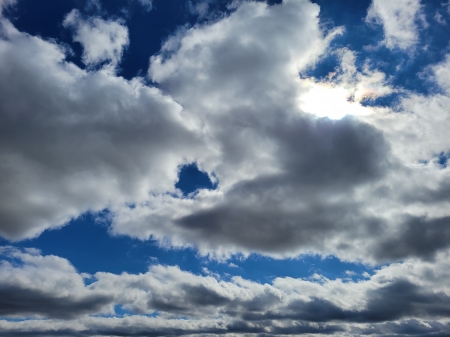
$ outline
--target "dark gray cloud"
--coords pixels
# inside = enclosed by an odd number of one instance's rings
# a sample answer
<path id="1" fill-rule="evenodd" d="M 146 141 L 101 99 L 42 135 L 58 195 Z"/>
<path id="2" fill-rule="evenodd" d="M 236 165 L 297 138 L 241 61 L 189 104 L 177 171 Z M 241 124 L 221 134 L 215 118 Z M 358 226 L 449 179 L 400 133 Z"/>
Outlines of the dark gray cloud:
<path id="1" fill-rule="evenodd" d="M 177 220 L 177 224 L 209 242 L 237 244 L 245 249 L 266 252 L 283 252 L 305 246 L 311 249 L 315 247 L 324 247 L 327 239 L 331 236 L 354 230 L 367 234 L 376 234 L 382 230 L 382 221 L 375 218 L 366 217 L 357 209 L 361 206 L 350 199 L 331 203 L 326 199 L 330 195 L 352 195 L 354 188 L 381 178 L 392 165 L 389 161 L 389 149 L 380 132 L 368 125 L 349 118 L 337 121 L 326 119 L 313 120 L 305 118 L 291 119 L 288 125 L 273 125 L 271 132 L 276 133 L 278 152 L 277 158 L 283 172 L 237 183 L 224 197 L 224 202 L 206 210 L 197 212 Z M 306 205 L 287 210 L 286 204 Z"/>
<path id="2" fill-rule="evenodd" d="M 107 305 L 113 303 L 113 297 L 99 295 L 85 296 L 81 298 L 76 298 L 73 293 L 72 296 L 57 297 L 40 290 L 33 290 L 20 287 L 13 285 L 6 285 L 2 284 L 0 287 L 0 316 L 16 316 L 41 315 L 49 318 L 72 319 L 84 314 L 97 313 Z"/>
<path id="3" fill-rule="evenodd" d="M 445 217 L 433 219 L 428 219 L 424 217 L 410 217 L 404 221 L 396 235 L 380 242 L 376 248 L 375 255 L 381 259 L 402 259 L 413 256 L 419 256 L 425 259 L 432 259 L 438 251 L 450 247 L 450 217 Z"/>
<path id="4" fill-rule="evenodd" d="M 192 204 L 178 200 L 152 199 L 148 205 L 118 213 L 112 224 L 113 233 L 165 239 L 171 238 L 174 245 L 188 244 L 198 247 L 202 254 L 221 255 L 256 252 L 278 257 L 295 256 L 304 253 L 332 254 L 347 260 L 361 260 L 372 263 L 384 263 L 410 256 L 429 258 L 446 247 L 450 241 L 446 235 L 440 238 L 440 244 L 434 245 L 431 239 L 422 243 L 422 249 L 415 248 L 413 234 L 403 238 L 405 218 L 424 215 L 431 221 L 438 220 L 437 204 L 448 202 L 445 185 L 448 169 L 438 175 L 434 166 L 421 167 L 409 158 L 405 160 L 406 146 L 398 147 L 398 143 L 406 144 L 409 138 L 417 149 L 422 147 L 422 126 L 415 123 L 410 115 L 392 114 L 349 102 L 345 97 L 335 105 L 326 105 L 320 115 L 336 116 L 335 109 L 362 112 L 370 117 L 349 116 L 336 121 L 305 113 L 301 103 L 317 88 L 322 96 L 312 103 L 320 106 L 321 101 L 334 100 L 337 92 L 351 86 L 353 95 L 371 95 L 372 91 L 394 90 L 384 81 L 385 74 L 368 68 L 359 74 L 352 52 L 346 49 L 337 52 L 342 58 L 340 81 L 320 83 L 300 79 L 297 73 L 324 52 L 328 37 L 324 37 L 318 26 L 316 7 L 307 2 L 284 1 L 282 5 L 269 7 L 261 3 L 243 3 L 226 19 L 184 30 L 168 39 L 158 55 L 152 56 L 149 75 L 176 100 L 197 123 L 205 126 L 203 134 L 212 151 L 196 158 L 205 171 L 214 172 L 219 181 L 219 190 L 198 195 Z M 417 140 L 411 135 L 395 134 L 397 128 L 418 136 Z M 424 123 L 429 130 L 435 122 Z M 407 121 L 416 126 L 408 128 Z"/>

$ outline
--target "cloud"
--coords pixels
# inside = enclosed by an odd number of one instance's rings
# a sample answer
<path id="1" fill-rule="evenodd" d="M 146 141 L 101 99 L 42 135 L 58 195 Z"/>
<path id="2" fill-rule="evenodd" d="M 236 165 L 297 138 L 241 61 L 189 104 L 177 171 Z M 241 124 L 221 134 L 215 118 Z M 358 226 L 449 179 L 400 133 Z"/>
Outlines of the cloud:
<path id="1" fill-rule="evenodd" d="M 79 335 L 140 335 L 147 329 L 147 334 L 174 335 L 213 333 L 263 333 L 270 335 L 300 333 L 329 333 L 371 330 L 373 335 L 385 335 L 410 328 L 406 335 L 421 332 L 446 332 L 449 328 L 442 324 L 450 318 L 449 289 L 445 281 L 448 277 L 448 252 L 441 253 L 434 262 L 425 262 L 414 259 L 377 269 L 370 278 L 362 281 L 331 280 L 321 277 L 319 282 L 309 279 L 276 278 L 271 284 L 261 284 L 238 277 L 225 281 L 215 277 L 197 275 L 181 270 L 177 267 L 154 265 L 144 274 L 115 274 L 99 272 L 94 275 L 93 282 L 85 287 L 82 278 L 66 260 L 55 256 L 43 256 L 36 252 L 27 252 L 4 246 L 1 251 L 4 259 L 15 259 L 16 263 L 3 261 L 0 267 L 0 287 L 8 297 L 2 297 L 1 304 L 13 295 L 13 306 L 1 305 L 2 315 L 17 318 L 39 315 L 50 319 L 11 322 L 0 320 L 1 331 L 7 335 L 52 331 L 56 334 Z M 121 317 L 114 314 L 111 305 L 121 305 L 124 309 L 132 311 L 135 315 Z M 430 318 L 442 321 L 430 321 L 422 326 L 416 323 Z M 150 318 L 141 314 L 151 314 L 158 311 L 159 317 Z M 67 321 L 63 324 L 53 318 L 62 318 Z M 97 316 L 87 316 L 87 312 Z M 40 297 L 36 297 L 38 288 Z M 41 305 L 36 305 L 37 299 Z"/>
<path id="2" fill-rule="evenodd" d="M 0 0 L 0 17 L 2 16 L 3 10 L 9 6 L 10 6 L 16 3 L 16 0 Z"/>
<path id="3" fill-rule="evenodd" d="M 36 315 L 45 317 L 69 319 L 74 318 L 83 314 L 100 312 L 112 302 L 112 298 L 92 293 L 84 285 L 83 278 L 67 260 L 54 256 L 43 256 L 38 253 L 31 254 L 9 247 L 3 247 L 1 251 L 4 258 L 8 258 L 12 261 L 3 260 L 0 265 L 1 276 L 0 281 L 0 316 L 23 317 Z"/>
<path id="4" fill-rule="evenodd" d="M 138 0 L 138 1 L 146 10 L 147 11 L 151 11 L 153 7 L 153 0 Z"/>
<path id="5" fill-rule="evenodd" d="M 327 35 L 321 29 L 318 6 L 308 1 L 287 0 L 271 7 L 261 2 L 237 2 L 232 12 L 213 21 L 181 29 L 165 41 L 159 54 L 151 57 L 148 75 L 158 88 L 147 85 L 142 77 L 126 80 L 114 73 L 130 41 L 123 21 L 84 17 L 74 9 L 64 21 L 84 48 L 85 70 L 66 60 L 67 50 L 60 44 L 18 31 L 8 19 L 1 18 L 0 71 L 0 235 L 11 240 L 21 240 L 61 226 L 83 213 L 110 209 L 112 234 L 157 240 L 168 247 L 196 246 L 201 254 L 222 260 L 237 252 L 243 256 L 255 252 L 280 258 L 308 253 L 336 256 L 343 260 L 386 265 L 363 275 L 364 280 L 330 279 L 318 274 L 306 279 L 279 277 L 266 285 L 236 276 L 224 279 L 212 272 L 199 276 L 175 266 L 154 265 L 141 274 L 97 272 L 85 283 L 86 274 L 76 270 L 65 258 L 42 254 L 34 249 L 0 248 L 0 316 L 0 336 L 53 335 L 62 336 L 250 334 L 266 335 L 301 334 L 428 336 L 450 334 L 449 248 L 450 244 L 450 166 L 440 163 L 450 152 L 448 107 L 450 98 L 449 56 L 425 69 L 421 76 L 439 89 L 428 96 L 394 87 L 388 75 L 373 67 L 376 62 L 357 63 L 358 53 L 347 48 L 332 49 L 329 42 L 345 30 L 338 27 Z M 366 20 L 384 25 L 386 47 L 405 49 L 416 46 L 421 9 L 419 1 L 389 2 L 373 1 Z M 184 198 L 175 187 L 180 166 L 195 162 L 202 171 L 218 177 L 217 190 L 200 190 L 191 198 Z M 323 56 L 335 54 L 340 64 L 322 79 L 303 77 Z M 396 106 L 388 108 L 369 106 L 368 102 L 392 93 L 401 93 Z M 0 8 L 13 2 L 2 0 Z"/>
<path id="6" fill-rule="evenodd" d="M 390 49 L 396 48 L 405 49 L 412 47 L 418 42 L 418 29 L 417 22 L 421 13 L 421 7 L 420 0 L 401 0 L 397 1 L 381 0 L 373 0 L 366 17 L 366 22 L 379 24 L 383 27 L 384 33 L 384 44 Z"/>
<path id="7" fill-rule="evenodd" d="M 159 88 L 147 86 L 141 78 L 125 80 L 106 67 L 81 69 L 65 59 L 67 53 L 61 45 L 17 31 L 5 18 L 2 22 L 5 38 L 0 41 L 0 90 L 1 194 L 9 196 L 0 205 L 0 234 L 8 239 L 17 240 L 38 235 L 46 229 L 59 227 L 81 214 L 109 209 L 112 219 L 111 234 L 158 240 L 163 245 L 178 247 L 195 246 L 202 254 L 221 259 L 236 253 L 248 254 L 256 252 L 279 258 L 307 253 L 331 254 L 345 260 L 384 263 L 415 256 L 429 260 L 448 247 L 450 240 L 444 229 L 449 217 L 448 192 L 449 169 L 437 164 L 437 154 L 449 152 L 448 129 L 446 61 L 430 67 L 430 80 L 439 84 L 444 92 L 429 96 L 408 93 L 399 102 L 399 109 L 364 106 L 364 102 L 401 90 L 392 86 L 387 75 L 371 66 L 369 61 L 357 68 L 356 53 L 347 48 L 331 51 L 329 42 L 344 31 L 338 27 L 327 35 L 320 29 L 318 6 L 307 1 L 287 0 L 281 4 L 270 6 L 261 2 L 242 2 L 228 15 L 216 20 L 180 30 L 165 41 L 160 52 L 150 59 L 149 75 Z M 216 176 L 219 182 L 216 190 L 201 190 L 191 199 L 183 198 L 175 189 L 179 165 L 196 162 L 200 170 Z M 127 31 L 122 23 L 98 18 L 86 19 L 73 10 L 65 20 L 76 31 Z M 331 53 L 338 57 L 340 64 L 325 80 L 300 77 L 322 57 Z M 85 47 L 86 63 L 103 61 L 117 64 L 125 44 L 108 40 L 105 57 Z M 318 113 L 303 108 L 313 90 L 320 90 L 319 100 L 331 102 Z"/>
<path id="8" fill-rule="evenodd" d="M 160 54 L 152 58 L 149 72 L 153 79 L 183 106 L 187 114 L 204 126 L 204 135 L 211 150 L 196 159 L 204 171 L 216 173 L 220 188 L 216 191 L 204 191 L 189 201 L 164 196 L 151 198 L 148 204 L 118 211 L 112 225 L 113 233 L 130 235 L 143 239 L 151 237 L 166 240 L 175 246 L 196 245 L 202 253 L 218 256 L 241 252 L 257 252 L 277 257 L 294 256 L 304 253 L 333 254 L 344 259 L 380 263 L 410 256 L 429 258 L 449 244 L 445 235 L 437 246 L 431 237 L 418 249 L 412 225 L 421 219 L 430 224 L 444 223 L 448 214 L 441 206 L 447 203 L 445 183 L 449 172 L 436 166 L 418 165 L 418 161 L 431 155 L 416 157 L 427 148 L 420 135 L 423 129 L 442 146 L 445 126 L 424 119 L 436 119 L 439 115 L 429 116 L 426 107 L 415 115 L 396 113 L 390 109 L 364 106 L 360 103 L 397 92 L 385 74 L 371 67 L 369 61 L 357 69 L 354 52 L 347 49 L 334 50 L 340 61 L 339 67 L 324 81 L 299 78 L 298 72 L 310 66 L 326 49 L 328 41 L 343 30 L 338 30 L 324 37 L 317 22 L 317 7 L 307 2 L 288 2 L 270 7 L 260 3 L 244 3 L 230 16 L 211 24 L 196 27 L 179 33 L 166 42 Z M 319 101 L 329 102 L 317 114 L 340 119 L 318 118 L 314 111 L 303 111 L 311 93 L 319 89 L 320 93 L 312 103 L 316 108 Z M 419 205 L 418 196 L 434 199 L 426 205 Z M 410 95 L 400 102 L 405 107 L 415 95 Z M 403 131 L 410 134 L 412 142 L 407 141 Z M 386 249 L 398 245 L 401 250 Z M 432 151 L 447 151 L 436 147 Z M 440 120 L 447 114 L 442 110 Z M 336 90 L 344 94 L 334 96 Z"/>
<path id="9" fill-rule="evenodd" d="M 129 43 L 128 30 L 121 21 L 106 21 L 98 17 L 84 19 L 79 11 L 74 8 L 66 17 L 63 22 L 64 27 L 73 29 L 74 33 L 73 40 L 79 42 L 83 47 L 82 61 L 88 66 L 94 66 L 108 61 L 112 66 L 116 66 L 120 61 L 124 51 Z"/>
<path id="10" fill-rule="evenodd" d="M 44 229 L 59 227 L 71 219 L 89 211 L 97 212 L 117 202 L 121 205 L 138 200 L 145 200 L 149 191 L 166 192 L 174 189 L 178 166 L 191 158 L 200 142 L 194 127 L 181 118 L 181 106 L 155 88 L 146 86 L 139 77 L 128 81 L 105 69 L 86 71 L 65 60 L 66 52 L 61 46 L 17 31 L 5 18 L 1 23 L 5 37 L 0 40 L 0 170 L 1 174 L 0 191 L 3 196 L 0 208 L 0 235 L 9 239 L 16 240 L 39 235 Z M 93 53 L 88 47 L 87 60 L 94 62 L 105 55 Z M 119 27 L 117 23 L 93 21 L 109 27 Z M 116 57 L 114 48 L 105 57 Z M 88 24 L 81 19 L 80 27 Z"/>

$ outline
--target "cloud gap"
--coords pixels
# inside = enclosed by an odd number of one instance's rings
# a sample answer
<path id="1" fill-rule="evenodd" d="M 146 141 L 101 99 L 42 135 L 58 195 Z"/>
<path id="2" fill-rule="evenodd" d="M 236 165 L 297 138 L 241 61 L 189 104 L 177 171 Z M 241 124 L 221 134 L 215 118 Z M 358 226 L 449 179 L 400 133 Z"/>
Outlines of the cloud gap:
<path id="1" fill-rule="evenodd" d="M 180 189 L 184 197 L 190 196 L 194 196 L 200 189 L 215 190 L 218 186 L 218 181 L 215 177 L 214 173 L 210 174 L 200 170 L 195 162 L 194 163 L 183 165 L 179 168 L 178 179 L 177 183 L 175 184 L 175 188 Z"/>

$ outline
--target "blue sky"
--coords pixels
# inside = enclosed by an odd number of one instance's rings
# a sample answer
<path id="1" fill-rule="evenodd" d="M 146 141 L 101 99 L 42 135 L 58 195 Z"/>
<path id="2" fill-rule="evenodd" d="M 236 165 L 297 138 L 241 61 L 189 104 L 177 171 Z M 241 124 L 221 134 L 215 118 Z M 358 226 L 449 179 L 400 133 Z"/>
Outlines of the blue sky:
<path id="1" fill-rule="evenodd" d="M 450 93 L 450 1 L 397 0 L 339 1 L 323 0 L 245 1 L 194 0 L 188 1 L 164 0 L 0 0 L 0 309 L 0 336 L 127 336 L 222 335 L 445 336 L 450 334 L 450 167 L 449 115 Z"/>

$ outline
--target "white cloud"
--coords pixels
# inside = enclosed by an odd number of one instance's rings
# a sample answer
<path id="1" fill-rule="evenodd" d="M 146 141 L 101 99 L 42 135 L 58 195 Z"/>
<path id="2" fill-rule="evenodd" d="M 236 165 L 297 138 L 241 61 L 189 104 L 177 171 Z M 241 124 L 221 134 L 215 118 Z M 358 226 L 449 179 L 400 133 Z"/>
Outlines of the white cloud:
<path id="1" fill-rule="evenodd" d="M 292 327 L 305 328 L 311 332 L 334 333 L 333 327 L 338 327 L 338 331 L 361 333 L 366 329 L 382 329 L 378 332 L 372 331 L 373 336 L 384 335 L 397 329 L 384 325 L 386 321 L 404 325 L 407 320 L 421 320 L 430 316 L 445 322 L 450 315 L 449 297 L 450 289 L 446 281 L 450 275 L 448 252 L 439 254 L 434 262 L 427 262 L 411 259 L 376 270 L 372 276 L 360 281 L 331 280 L 319 275 L 314 279 L 277 278 L 270 284 L 261 284 L 235 276 L 228 282 L 214 277 L 197 275 L 181 270 L 177 267 L 154 265 L 144 274 L 116 274 L 98 272 L 89 286 L 83 286 L 82 278 L 67 261 L 59 257 L 30 254 L 11 248 L 2 248 L 2 255 L 19 261 L 20 265 L 3 262 L 0 266 L 0 311 L 3 316 L 21 318 L 34 313 L 48 319 L 11 322 L 0 320 L 0 329 L 6 334 L 54 330 L 59 331 L 64 330 L 66 335 L 76 335 L 81 332 L 85 335 L 108 334 L 139 335 L 143 330 L 161 335 L 173 335 L 175 330 L 180 334 L 225 332 L 287 334 Z M 122 317 L 90 317 L 85 314 L 113 314 L 112 305 L 122 305 L 124 309 L 131 310 L 134 315 Z M 159 318 L 144 317 L 139 314 L 151 314 L 158 310 Z M 63 326 L 52 317 L 67 319 Z M 90 304 L 89 309 L 80 310 L 82 302 Z M 40 296 L 40 306 L 34 305 L 36 296 Z M 323 326 L 319 328 L 313 322 L 322 322 Z M 429 321 L 428 329 L 436 323 Z M 10 306 L 11 297 L 16 305 Z M 448 331 L 442 325 L 440 331 Z M 297 325 L 299 321 L 304 321 L 302 326 Z"/>
<path id="2" fill-rule="evenodd" d="M 375 23 L 383 26 L 384 34 L 384 44 L 390 49 L 396 48 L 405 49 L 412 47 L 418 42 L 418 29 L 417 22 L 421 13 L 421 7 L 420 0 L 398 0 L 394 1 L 386 0 L 373 0 L 366 17 L 366 22 L 371 23 Z"/>
<path id="3" fill-rule="evenodd" d="M 7 37 L 0 40 L 0 149 L 1 195 L 9 195 L 0 205 L 1 222 L 0 235 L 15 240 L 38 235 L 45 229 L 58 227 L 87 211 L 99 211 L 114 204 L 145 200 L 150 191 L 163 193 L 172 190 L 177 179 L 177 167 L 187 160 L 194 160 L 193 154 L 200 143 L 194 126 L 181 118 L 182 107 L 155 88 L 145 86 L 139 78 L 128 81 L 107 70 L 86 71 L 65 60 L 65 50 L 56 44 L 17 31 L 8 21 L 3 20 L 3 29 Z M 88 54 L 91 60 L 96 58 Z"/>
<path id="4" fill-rule="evenodd" d="M 228 17 L 180 31 L 165 42 L 160 53 L 152 57 L 149 73 L 160 89 L 147 86 L 138 78 L 128 81 L 105 69 L 83 70 L 65 60 L 64 48 L 54 43 L 19 32 L 5 19 L 2 24 L 7 38 L 0 41 L 0 149 L 1 194 L 10 196 L 0 206 L 0 234 L 9 239 L 21 239 L 38 235 L 45 229 L 58 227 L 85 212 L 110 208 L 112 221 L 111 232 L 146 239 L 153 238 L 168 246 L 195 246 L 204 254 L 224 259 L 234 253 L 248 254 L 256 252 L 276 257 L 297 256 L 302 253 L 333 254 L 346 260 L 374 263 L 405 259 L 413 256 L 429 259 L 450 245 L 448 194 L 450 169 L 433 164 L 435 154 L 447 150 L 446 95 L 424 96 L 411 94 L 401 101 L 402 113 L 362 106 L 360 102 L 394 92 L 386 75 L 367 65 L 358 70 L 355 64 L 355 53 L 347 49 L 328 51 L 329 41 L 343 30 L 338 28 L 326 37 L 320 28 L 317 5 L 304 1 L 288 0 L 272 7 L 260 2 L 242 2 Z M 192 199 L 179 198 L 174 187 L 180 165 L 195 161 L 204 172 L 215 173 L 219 182 L 217 191 L 202 190 Z M 300 78 L 299 73 L 313 66 L 321 56 L 336 52 L 342 62 L 326 81 Z M 304 111 L 303 102 L 329 101 L 323 111 Z M 435 66 L 433 78 L 446 88 L 444 64 Z M 341 119 L 318 118 L 321 114 L 330 116 L 337 112 L 351 115 Z M 80 18 L 80 27 L 92 21 Z M 419 164 L 418 160 L 431 160 L 428 165 Z M 315 89 L 319 94 L 308 97 Z"/>
<path id="5" fill-rule="evenodd" d="M 319 274 L 307 279 L 279 278 L 266 285 L 236 277 L 228 281 L 205 269 L 205 277 L 172 267 L 155 265 L 143 274 L 79 273 L 65 258 L 43 255 L 36 249 L 0 248 L 5 260 L 0 264 L 0 315 L 11 317 L 37 317 L 45 319 L 14 322 L 0 319 L 0 335 L 46 334 L 51 335 L 153 334 L 158 335 L 244 333 L 281 335 L 286 334 L 389 335 L 413 332 L 449 334 L 450 171 L 437 164 L 437 153 L 449 153 L 450 57 L 429 68 L 430 79 L 443 88 L 440 94 L 423 95 L 404 91 L 396 109 L 363 106 L 361 102 L 395 92 L 386 75 L 367 64 L 357 69 L 355 52 L 348 49 L 328 50 L 330 40 L 344 30 L 338 28 L 326 37 L 319 26 L 319 7 L 307 1 L 287 0 L 273 7 L 261 2 L 238 2 L 230 15 L 180 31 L 165 42 L 159 55 L 152 56 L 149 73 L 160 89 L 145 85 L 142 79 L 125 80 L 110 70 L 118 65 L 129 42 L 127 29 L 122 22 L 84 17 L 72 10 L 64 22 L 75 31 L 74 39 L 83 45 L 86 71 L 65 60 L 66 52 L 59 44 L 20 32 L 7 19 L 1 18 L 0 71 L 0 194 L 5 197 L 0 204 L 0 236 L 15 240 L 36 236 L 45 230 L 58 227 L 85 212 L 109 208 L 113 220 L 111 232 L 145 239 L 152 238 L 167 246 L 195 246 L 204 254 L 223 259 L 236 252 L 245 256 L 253 251 L 277 257 L 296 256 L 303 253 L 333 254 L 345 260 L 378 263 L 401 261 L 362 275 L 365 280 L 331 280 Z M 419 1 L 390 2 L 374 1 L 366 19 L 384 25 L 386 46 L 406 49 L 416 44 Z M 218 176 L 218 190 L 201 190 L 193 199 L 180 198 L 175 189 L 179 165 L 196 161 L 201 169 Z M 298 76 L 330 52 L 337 53 L 341 65 L 324 81 Z M 102 317 L 90 315 L 114 315 L 115 304 L 138 314 L 127 317 Z M 110 67 L 95 69 L 105 61 Z M 159 312 L 158 318 L 142 316 Z"/>
<path id="6" fill-rule="evenodd" d="M 362 72 L 356 69 L 354 53 L 346 48 L 337 52 L 341 60 L 341 67 L 325 83 L 299 78 L 298 72 L 314 62 L 328 44 L 318 27 L 316 7 L 306 2 L 286 2 L 279 6 L 267 7 L 263 4 L 244 3 L 230 16 L 213 24 L 192 28 L 169 39 L 158 56 L 152 58 L 150 74 L 185 110 L 203 129 L 210 151 L 197 158 L 204 170 L 216 173 L 220 183 L 218 191 L 204 191 L 193 200 L 182 200 L 165 196 L 150 198 L 147 204 L 117 211 L 112 228 L 114 233 L 130 235 L 145 239 L 151 236 L 178 246 L 195 245 L 205 254 L 219 256 L 223 254 L 259 252 L 279 257 L 294 256 L 302 253 L 335 254 L 347 260 L 384 261 L 414 255 L 429 257 L 450 243 L 445 239 L 439 249 L 433 244 L 434 232 L 423 248 L 417 248 L 417 240 L 428 231 L 438 231 L 448 219 L 449 211 L 434 211 L 447 203 L 445 198 L 436 201 L 436 207 L 418 204 L 405 197 L 413 189 L 426 195 L 446 179 L 448 172 L 437 167 L 422 167 L 395 147 L 397 142 L 422 150 L 424 144 L 418 139 L 412 144 L 394 135 L 387 137 L 391 129 L 381 123 L 384 117 L 401 118 L 385 109 L 365 107 L 360 102 L 396 92 L 384 74 L 364 64 Z M 315 115 L 342 117 L 346 114 L 354 115 L 334 122 L 302 112 L 309 101 Z M 420 129 L 425 125 L 404 119 L 407 126 L 410 122 Z M 361 120 L 367 120 L 377 127 L 372 128 Z M 411 232 L 417 221 L 418 233 Z"/>
<path id="7" fill-rule="evenodd" d="M 3 257 L 10 258 L 11 262 L 2 259 L 0 266 L 0 291 L 1 295 L 0 306 L 0 316 L 21 317 L 31 316 L 64 318 L 68 319 L 88 313 L 98 313 L 111 311 L 113 307 L 107 307 L 113 301 L 108 297 L 96 294 L 85 287 L 83 278 L 67 260 L 56 256 L 42 256 L 39 252 L 28 250 L 22 251 L 9 247 L 2 247 L 1 253 Z"/>
<path id="8" fill-rule="evenodd" d="M 79 11 L 74 9 L 66 17 L 63 23 L 65 27 L 70 28 L 74 30 L 74 41 L 79 42 L 83 47 L 83 54 L 82 58 L 84 63 L 88 66 L 94 66 L 104 62 L 109 62 L 112 66 L 116 66 L 120 61 L 125 50 L 129 43 L 128 30 L 121 21 L 106 21 L 98 17 L 84 19 Z"/>

